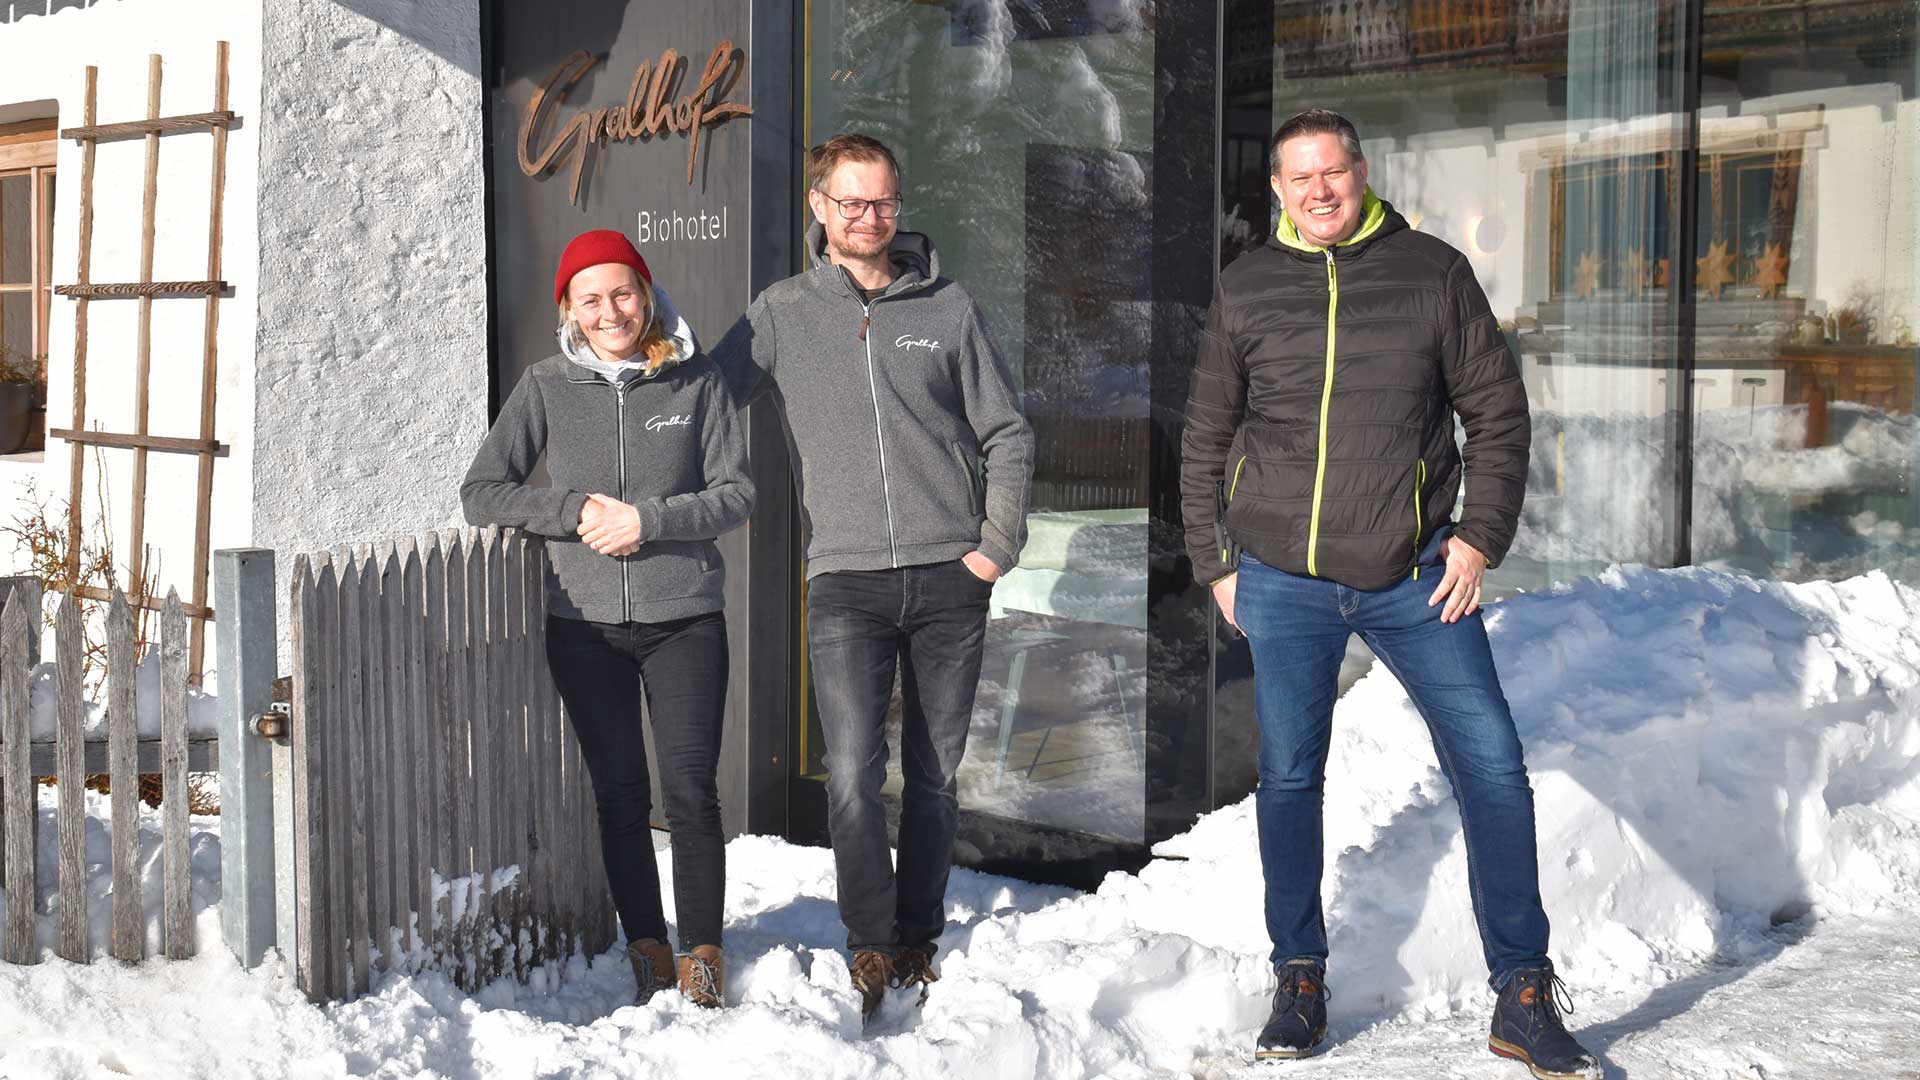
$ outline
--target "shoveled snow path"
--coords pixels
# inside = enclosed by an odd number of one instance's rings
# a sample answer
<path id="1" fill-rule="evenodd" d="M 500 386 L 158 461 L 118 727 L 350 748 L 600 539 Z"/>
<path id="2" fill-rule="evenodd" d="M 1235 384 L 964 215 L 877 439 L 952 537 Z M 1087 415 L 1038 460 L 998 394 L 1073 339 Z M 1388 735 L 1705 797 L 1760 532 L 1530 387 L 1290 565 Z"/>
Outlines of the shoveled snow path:
<path id="1" fill-rule="evenodd" d="M 436 975 L 389 981 L 366 1001 L 322 1010 L 307 1004 L 265 970 L 245 974 L 217 950 L 194 961 L 123 968 L 105 961 L 85 968 L 51 959 L 36 969 L 0 967 L 0 995 L 14 1002 L 0 1042 L 0 1078 L 159 1076 L 278 1077 L 668 1077 L 684 1075 L 900 1077 L 944 1075 L 936 1039 L 916 1054 L 909 1047 L 930 1035 L 897 993 L 876 1032 L 861 1039 L 852 1015 L 843 1032 L 766 1017 L 749 1038 L 712 1042 L 713 1028 L 742 1018 L 737 1006 L 715 1014 L 671 1002 L 656 1010 L 625 1007 L 632 983 L 612 954 L 554 994 L 530 994 L 501 983 L 470 999 Z M 1706 968 L 1642 996 L 1577 998 L 1573 1027 L 1605 1058 L 1607 1080 L 1849 1080 L 1868 1077 L 1920 1080 L 1920 946 L 1910 913 L 1795 923 L 1767 934 L 1771 955 Z M 1254 1065 L 1249 1061 L 1252 1031 L 1231 1038 L 1177 1073 L 1126 1060 L 1106 1076 L 1187 1076 L 1212 1080 L 1524 1080 L 1524 1070 L 1489 1055 L 1479 1010 L 1444 1017 L 1335 1024 L 1328 1052 L 1307 1061 Z"/>

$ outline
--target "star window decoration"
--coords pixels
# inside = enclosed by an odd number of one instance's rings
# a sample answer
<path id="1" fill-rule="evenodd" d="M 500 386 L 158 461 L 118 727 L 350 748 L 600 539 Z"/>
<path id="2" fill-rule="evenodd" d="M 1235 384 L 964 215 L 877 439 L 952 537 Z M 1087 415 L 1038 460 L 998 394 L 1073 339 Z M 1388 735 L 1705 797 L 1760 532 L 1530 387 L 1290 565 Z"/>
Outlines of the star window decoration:
<path id="1" fill-rule="evenodd" d="M 1735 281 L 1732 266 L 1734 257 L 1726 242 L 1714 241 L 1710 246 L 1708 254 L 1696 260 L 1697 278 L 1696 287 L 1712 299 L 1719 299 L 1724 288 Z"/>

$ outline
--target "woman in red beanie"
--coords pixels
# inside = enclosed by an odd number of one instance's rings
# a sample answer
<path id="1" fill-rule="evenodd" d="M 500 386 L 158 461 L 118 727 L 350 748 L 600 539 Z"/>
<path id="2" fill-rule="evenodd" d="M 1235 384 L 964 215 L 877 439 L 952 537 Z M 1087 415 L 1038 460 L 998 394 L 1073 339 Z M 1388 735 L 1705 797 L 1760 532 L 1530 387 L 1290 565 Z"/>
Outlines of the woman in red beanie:
<path id="1" fill-rule="evenodd" d="M 577 236 L 563 253 L 555 278 L 559 352 L 526 371 L 496 419 L 461 486 L 468 522 L 516 527 L 551 537 L 547 659 L 594 785 L 606 869 L 642 1001 L 674 984 L 695 1003 L 716 1007 L 725 1000 L 721 945 L 724 851 L 716 777 L 729 660 L 722 597 L 725 570 L 713 539 L 747 520 L 754 498 L 744 439 L 725 384 L 626 236 L 600 229 Z M 670 948 L 649 824 L 653 787 L 643 743 L 640 693 L 651 721 L 665 815 L 670 828 L 679 959 Z M 550 483 L 531 487 L 526 478 L 543 455 Z"/>

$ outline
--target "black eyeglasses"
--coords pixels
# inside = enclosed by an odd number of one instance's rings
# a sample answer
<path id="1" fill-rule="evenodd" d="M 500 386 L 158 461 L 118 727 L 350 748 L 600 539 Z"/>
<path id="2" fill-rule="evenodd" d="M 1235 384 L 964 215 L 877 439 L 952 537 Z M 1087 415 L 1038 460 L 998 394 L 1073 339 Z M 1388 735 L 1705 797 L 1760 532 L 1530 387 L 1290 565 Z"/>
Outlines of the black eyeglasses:
<path id="1" fill-rule="evenodd" d="M 870 206 L 880 220 L 893 220 L 899 216 L 903 200 L 899 196 L 878 200 L 871 200 L 854 198 L 838 199 L 821 190 L 820 194 L 838 206 L 841 218 L 850 221 L 858 220 L 865 215 Z"/>

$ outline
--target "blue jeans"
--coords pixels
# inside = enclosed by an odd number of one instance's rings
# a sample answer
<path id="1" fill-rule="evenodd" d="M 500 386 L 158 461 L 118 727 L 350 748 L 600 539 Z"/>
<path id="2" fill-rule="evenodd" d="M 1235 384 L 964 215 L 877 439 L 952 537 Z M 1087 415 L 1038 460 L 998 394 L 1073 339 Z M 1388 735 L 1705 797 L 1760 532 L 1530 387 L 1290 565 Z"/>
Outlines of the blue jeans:
<path id="1" fill-rule="evenodd" d="M 1250 641 L 1255 671 L 1255 706 L 1260 735 L 1256 816 L 1266 893 L 1265 913 L 1276 966 L 1296 957 L 1326 961 L 1328 950 L 1320 893 L 1323 864 L 1322 795 L 1340 667 L 1349 635 L 1356 632 L 1402 684 L 1428 727 L 1440 764 L 1460 806 L 1473 908 L 1491 981 L 1497 988 L 1515 970 L 1545 966 L 1550 927 L 1539 896 L 1533 798 L 1515 725 L 1502 691 L 1480 613 L 1446 624 L 1440 618 L 1443 607 L 1426 604 L 1445 571 L 1439 552 L 1445 529 L 1421 551 L 1419 576 L 1374 593 L 1280 571 L 1242 554 L 1236 588 L 1235 617 Z"/>

